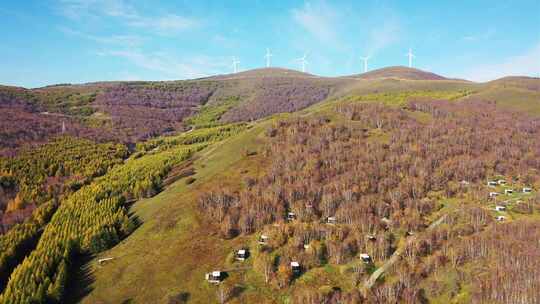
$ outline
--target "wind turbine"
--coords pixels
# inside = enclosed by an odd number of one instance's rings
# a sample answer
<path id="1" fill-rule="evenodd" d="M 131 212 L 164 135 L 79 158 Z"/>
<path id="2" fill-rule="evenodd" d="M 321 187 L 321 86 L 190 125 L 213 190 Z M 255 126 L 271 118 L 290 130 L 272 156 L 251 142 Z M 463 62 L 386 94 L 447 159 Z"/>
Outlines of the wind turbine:
<path id="1" fill-rule="evenodd" d="M 364 73 L 367 72 L 368 68 L 368 60 L 371 58 L 368 56 L 364 57 L 360 57 L 361 60 L 364 61 Z"/>
<path id="2" fill-rule="evenodd" d="M 265 56 L 266 60 L 266 67 L 269 68 L 271 63 L 271 57 L 273 56 L 268 48 L 267 47 L 267 51 Z"/>
<path id="3" fill-rule="evenodd" d="M 411 48 L 409 48 L 409 50 L 407 54 L 405 55 L 408 56 L 408 62 L 409 68 L 412 68 L 412 61 L 415 56 L 414 55 L 412 52 Z"/>
<path id="4" fill-rule="evenodd" d="M 234 73 L 237 73 L 238 71 L 238 64 L 241 62 L 235 57 L 233 57 L 232 65 L 233 67 Z"/>
<path id="5" fill-rule="evenodd" d="M 300 58 L 297 59 L 297 61 L 300 61 L 302 65 L 302 72 L 304 72 L 305 74 L 306 68 L 306 64 L 310 63 L 306 60 L 307 54 L 308 53 L 304 53 L 304 56 Z"/>

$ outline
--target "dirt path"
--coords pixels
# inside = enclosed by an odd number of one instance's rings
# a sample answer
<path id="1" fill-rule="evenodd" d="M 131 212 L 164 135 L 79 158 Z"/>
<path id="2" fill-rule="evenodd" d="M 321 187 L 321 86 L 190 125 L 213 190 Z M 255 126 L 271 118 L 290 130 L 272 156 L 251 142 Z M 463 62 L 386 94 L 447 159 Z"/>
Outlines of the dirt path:
<path id="1" fill-rule="evenodd" d="M 402 242 L 400 245 L 388 260 L 371 275 L 365 282 L 362 287 L 362 292 L 365 296 L 380 277 L 393 265 L 398 261 L 405 250 L 417 239 L 417 235 L 414 235 L 407 238 L 406 242 Z M 433 229 L 442 223 L 447 216 L 447 213 L 435 221 L 430 224 L 426 231 Z"/>

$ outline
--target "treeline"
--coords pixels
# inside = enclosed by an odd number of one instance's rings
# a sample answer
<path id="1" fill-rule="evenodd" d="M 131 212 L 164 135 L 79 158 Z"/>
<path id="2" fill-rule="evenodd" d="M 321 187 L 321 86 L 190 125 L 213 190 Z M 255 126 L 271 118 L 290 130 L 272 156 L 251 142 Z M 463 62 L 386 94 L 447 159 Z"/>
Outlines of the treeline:
<path id="1" fill-rule="evenodd" d="M 237 124 L 229 124 L 221 126 L 218 126 L 193 130 L 176 136 L 165 136 L 138 143 L 137 142 L 136 149 L 139 152 L 147 152 L 156 149 L 161 151 L 173 147 L 180 145 L 188 145 L 207 142 L 216 142 L 238 133 L 247 127 L 242 123 Z"/>
<path id="2" fill-rule="evenodd" d="M 193 128 L 206 128 L 213 127 L 217 126 L 221 124 L 220 120 L 223 115 L 232 108 L 238 105 L 240 101 L 240 97 L 232 96 L 234 97 L 229 97 L 224 100 L 210 104 L 206 104 L 200 108 L 200 110 L 196 114 L 184 119 L 184 123 L 188 124 Z"/>
<path id="3" fill-rule="evenodd" d="M 411 100 L 420 100 L 429 103 L 434 100 L 443 101 L 452 101 L 471 95 L 473 92 L 469 90 L 465 89 L 460 91 L 452 90 L 448 91 L 440 90 L 433 91 L 427 90 L 422 91 L 422 90 L 395 92 L 376 93 L 361 95 L 352 95 L 339 99 L 340 104 L 347 104 L 361 102 L 372 102 L 394 106 L 405 106 L 409 104 Z"/>
<path id="4" fill-rule="evenodd" d="M 228 238 L 263 231 L 271 236 L 268 252 L 256 257 L 255 263 L 263 263 L 257 269 L 279 288 L 285 287 L 294 280 L 288 264 L 294 260 L 299 261 L 305 270 L 327 264 L 346 264 L 356 259 L 359 253 L 368 253 L 376 263 L 384 261 L 393 253 L 401 236 L 412 235 L 424 231 L 428 223 L 427 218 L 441 207 L 440 198 L 456 198 L 466 193 L 466 198 L 486 202 L 488 189 L 482 186 L 490 176 L 501 175 L 525 185 L 538 184 L 540 164 L 540 125 L 537 120 L 502 111 L 490 103 L 473 101 L 468 102 L 416 101 L 407 104 L 404 109 L 369 103 L 340 103 L 334 109 L 351 121 L 344 123 L 334 122 L 326 118 L 296 118 L 276 123 L 266 134 L 271 137 L 270 147 L 262 153 L 271 160 L 271 165 L 263 177 L 246 180 L 243 189 L 237 192 L 219 188 L 200 196 L 200 206 L 211 221 L 218 223 L 222 236 Z M 423 278 L 411 265 L 411 280 L 396 281 L 396 286 L 389 289 L 377 289 L 370 299 L 382 302 L 402 301 L 416 303 L 423 301 L 423 292 L 416 284 Z M 463 216 L 468 222 L 456 226 L 462 234 L 481 231 L 486 224 L 493 223 L 493 216 L 481 209 L 470 209 L 471 213 Z M 357 280 L 368 273 L 360 267 L 353 272 Z M 427 119 L 418 119 L 418 110 L 429 114 Z"/>

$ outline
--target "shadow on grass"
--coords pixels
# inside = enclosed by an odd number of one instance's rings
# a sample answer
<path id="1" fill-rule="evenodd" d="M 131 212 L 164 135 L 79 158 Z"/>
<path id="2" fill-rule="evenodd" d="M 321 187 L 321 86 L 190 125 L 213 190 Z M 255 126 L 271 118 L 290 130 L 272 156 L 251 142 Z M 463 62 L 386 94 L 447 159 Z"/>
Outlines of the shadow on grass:
<path id="1" fill-rule="evenodd" d="M 169 304 L 183 304 L 188 303 L 189 300 L 191 296 L 190 293 L 186 292 L 180 292 L 179 294 L 173 295 L 169 297 L 166 303 Z"/>
<path id="2" fill-rule="evenodd" d="M 69 273 L 71 274 L 71 278 L 68 282 L 66 287 L 65 298 L 63 299 L 63 303 L 78 303 L 86 296 L 92 291 L 92 284 L 94 283 L 95 279 L 92 274 L 91 269 L 91 262 L 94 256 L 89 254 L 79 255 L 75 256 L 71 265 Z"/>
<path id="3" fill-rule="evenodd" d="M 143 223 L 141 219 L 133 211 L 129 211 L 128 216 L 131 221 L 134 225 L 134 230 L 140 227 Z"/>

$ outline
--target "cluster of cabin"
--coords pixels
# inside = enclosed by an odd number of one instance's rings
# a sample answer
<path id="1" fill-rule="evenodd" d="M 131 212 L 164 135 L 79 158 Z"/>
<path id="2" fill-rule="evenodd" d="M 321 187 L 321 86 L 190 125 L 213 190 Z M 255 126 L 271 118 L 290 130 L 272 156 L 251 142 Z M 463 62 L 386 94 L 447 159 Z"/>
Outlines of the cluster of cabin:
<path id="1" fill-rule="evenodd" d="M 208 283 L 214 284 L 218 284 L 225 280 L 228 275 L 226 271 L 220 270 L 215 270 L 205 274 L 205 278 Z M 235 260 L 242 262 L 247 260 L 250 256 L 249 249 L 245 248 L 235 250 Z M 291 271 L 294 276 L 298 276 L 301 275 L 303 269 L 301 264 L 299 261 L 293 260 L 290 264 Z M 257 243 L 262 247 L 267 246 L 270 239 L 268 235 L 261 234 L 258 239 Z M 359 255 L 361 261 L 366 264 L 372 264 L 373 262 L 372 258 L 368 253 L 363 253 Z M 377 238 L 373 235 L 368 235 L 367 239 L 374 242 Z M 329 224 L 333 224 L 336 222 L 334 217 L 330 217 Z M 304 244 L 304 249 L 309 249 L 311 245 L 307 244 Z"/>
<path id="2" fill-rule="evenodd" d="M 506 187 L 507 183 L 503 178 L 498 180 L 494 180 L 488 181 L 487 186 L 493 188 L 500 187 Z M 504 195 L 511 196 L 517 192 L 513 189 L 508 187 L 503 190 Z M 507 212 L 507 206 L 503 205 L 496 205 L 494 209 L 497 212 Z M 531 194 L 534 190 L 530 187 L 524 187 L 520 190 L 522 194 Z M 489 191 L 489 198 L 494 199 L 503 193 L 495 191 Z M 497 215 L 495 218 L 499 222 L 507 220 L 505 215 Z M 507 204 L 510 202 L 508 201 L 502 203 Z"/>
<path id="3" fill-rule="evenodd" d="M 215 270 L 213 271 L 205 274 L 205 279 L 210 283 L 214 284 L 218 284 L 222 282 L 227 276 L 227 272 L 225 271 L 219 270 Z M 250 255 L 249 251 L 250 250 L 246 248 L 242 248 L 235 251 L 234 256 L 235 260 L 243 262 L 244 261 L 248 259 Z"/>

